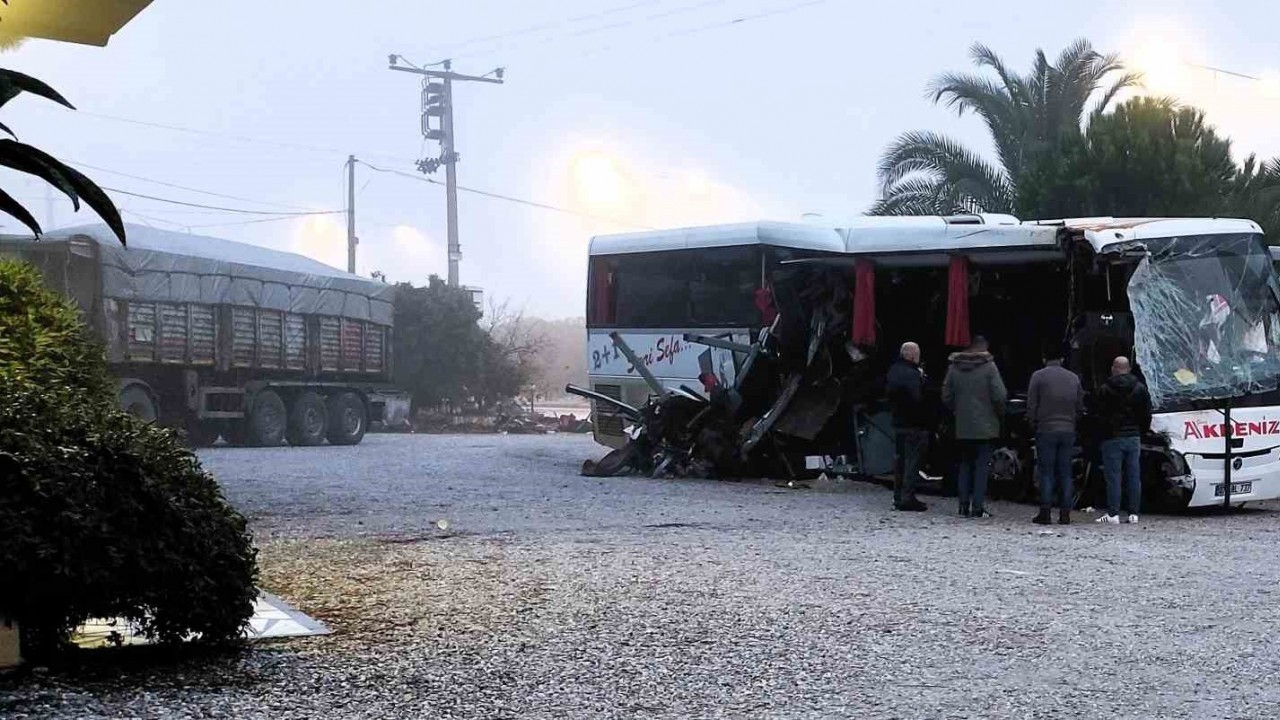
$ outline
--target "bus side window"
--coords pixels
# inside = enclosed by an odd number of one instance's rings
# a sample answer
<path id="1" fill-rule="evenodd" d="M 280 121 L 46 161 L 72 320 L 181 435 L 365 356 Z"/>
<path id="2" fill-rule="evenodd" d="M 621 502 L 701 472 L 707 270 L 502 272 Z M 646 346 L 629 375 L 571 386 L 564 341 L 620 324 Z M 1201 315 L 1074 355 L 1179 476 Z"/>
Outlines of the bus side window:
<path id="1" fill-rule="evenodd" d="M 590 260 L 589 296 L 589 315 L 590 323 L 595 326 L 605 326 L 617 324 L 617 278 L 616 265 L 610 257 L 595 257 Z"/>

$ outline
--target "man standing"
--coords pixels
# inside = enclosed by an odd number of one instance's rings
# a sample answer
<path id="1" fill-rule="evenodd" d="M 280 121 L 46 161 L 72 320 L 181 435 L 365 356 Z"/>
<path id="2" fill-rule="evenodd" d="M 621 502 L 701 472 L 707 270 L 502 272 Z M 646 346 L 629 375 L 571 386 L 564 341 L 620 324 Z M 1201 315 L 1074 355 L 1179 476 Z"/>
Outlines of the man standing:
<path id="1" fill-rule="evenodd" d="M 1150 397 L 1146 388 L 1131 371 L 1130 361 L 1121 355 L 1113 361 L 1109 378 L 1096 393 L 1095 406 L 1104 437 L 1100 448 L 1107 487 L 1108 512 L 1097 519 L 1099 523 L 1118 524 L 1120 520 L 1122 485 L 1129 512 L 1127 521 L 1137 524 L 1141 498 L 1140 445 L 1141 434 L 1149 430 L 1152 410 Z"/>
<path id="2" fill-rule="evenodd" d="M 900 358 L 889 370 L 886 383 L 895 434 L 896 457 L 894 487 L 894 506 L 896 510 L 918 512 L 926 510 L 927 506 L 916 498 L 915 489 L 930 438 L 930 413 L 924 398 L 925 375 L 920 365 L 920 348 L 915 342 L 908 342 L 901 345 Z"/>
<path id="3" fill-rule="evenodd" d="M 954 412 L 955 432 L 959 453 L 958 481 L 959 491 L 959 512 L 961 516 L 979 518 L 992 516 L 985 510 L 985 497 L 994 442 L 1001 435 L 1001 421 L 1005 411 L 1007 393 L 986 341 L 982 336 L 975 336 L 968 350 L 952 354 L 943 387 L 943 402 Z"/>
<path id="4" fill-rule="evenodd" d="M 1044 355 L 1045 367 L 1035 372 L 1030 379 L 1027 402 L 1027 419 L 1035 435 L 1036 450 L 1040 487 L 1040 511 L 1033 521 L 1038 524 L 1050 524 L 1055 491 L 1059 494 L 1059 524 L 1069 524 L 1073 498 L 1071 463 L 1076 441 L 1076 423 L 1083 406 L 1083 389 L 1079 377 L 1073 372 L 1062 367 L 1063 352 L 1056 344 L 1047 349 Z"/>

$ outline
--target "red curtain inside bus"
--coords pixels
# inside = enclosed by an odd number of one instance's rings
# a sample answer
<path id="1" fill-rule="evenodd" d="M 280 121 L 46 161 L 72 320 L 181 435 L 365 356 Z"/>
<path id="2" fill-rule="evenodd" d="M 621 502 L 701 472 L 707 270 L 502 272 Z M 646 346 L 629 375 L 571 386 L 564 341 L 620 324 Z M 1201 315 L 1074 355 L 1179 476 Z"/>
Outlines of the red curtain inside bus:
<path id="1" fill-rule="evenodd" d="M 754 302 L 755 306 L 760 312 L 762 326 L 767 327 L 772 326 L 778 314 L 774 301 L 772 289 L 768 287 L 762 287 L 755 290 L 754 295 Z"/>
<path id="2" fill-rule="evenodd" d="M 853 344 L 863 346 L 874 346 L 876 342 L 875 301 L 875 276 L 873 263 L 869 260 L 859 259 L 855 266 L 855 288 L 853 296 L 853 315 L 851 337 Z"/>
<path id="3" fill-rule="evenodd" d="M 591 258 L 590 274 L 591 292 L 590 315 L 590 323 L 596 326 L 617 324 L 617 300 L 614 285 L 614 271 L 611 263 L 608 258 Z"/>
<path id="4" fill-rule="evenodd" d="M 970 330 L 968 278 L 969 264 L 967 256 L 957 255 L 950 258 L 948 300 L 944 339 L 947 347 L 968 347 L 971 341 Z"/>

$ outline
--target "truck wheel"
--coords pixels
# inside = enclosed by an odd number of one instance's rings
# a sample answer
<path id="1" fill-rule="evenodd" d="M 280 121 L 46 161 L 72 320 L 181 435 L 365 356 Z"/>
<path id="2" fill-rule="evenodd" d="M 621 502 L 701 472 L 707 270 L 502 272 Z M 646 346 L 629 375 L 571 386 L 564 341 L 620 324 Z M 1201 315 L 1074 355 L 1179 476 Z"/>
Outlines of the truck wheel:
<path id="1" fill-rule="evenodd" d="M 126 412 L 145 422 L 154 423 L 158 416 L 158 408 L 150 393 L 141 385 L 133 384 L 121 389 L 118 396 L 120 407 Z"/>
<path id="2" fill-rule="evenodd" d="M 367 427 L 367 413 L 365 405 L 360 396 L 352 392 L 344 392 L 334 397 L 330 404 L 327 438 L 332 445 L 355 445 L 361 442 Z"/>
<path id="3" fill-rule="evenodd" d="M 288 422 L 285 405 L 279 395 L 274 390 L 262 390 L 255 395 L 248 421 L 248 444 L 261 447 L 275 447 L 281 445 L 284 441 Z"/>
<path id="4" fill-rule="evenodd" d="M 327 408 L 323 397 L 314 392 L 306 391 L 297 396 L 290 409 L 287 439 L 290 444 L 296 446 L 311 446 L 320 445 L 325 441 L 329 422 Z"/>

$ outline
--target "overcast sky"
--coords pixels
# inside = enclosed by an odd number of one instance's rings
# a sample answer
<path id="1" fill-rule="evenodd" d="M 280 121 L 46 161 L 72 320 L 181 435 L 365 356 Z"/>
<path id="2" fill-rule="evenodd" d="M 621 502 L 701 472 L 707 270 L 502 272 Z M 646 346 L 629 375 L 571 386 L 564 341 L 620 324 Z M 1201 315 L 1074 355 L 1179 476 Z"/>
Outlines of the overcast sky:
<path id="1" fill-rule="evenodd" d="M 1234 140 L 1237 155 L 1280 156 L 1280 55 L 1276 42 L 1280 3 L 1267 3 L 1119 2 L 854 3 L 837 0 L 580 0 L 551 2 L 378 0 L 354 4 L 293 0 L 201 2 L 157 0 L 103 49 L 32 40 L 3 58 L 6 66 L 36 75 L 61 90 L 82 112 L 72 113 L 30 96 L 9 104 L 4 121 L 22 137 L 64 159 L 156 181 L 261 201 L 267 205 L 205 195 L 99 170 L 85 169 L 104 186 L 188 202 L 256 210 L 342 209 L 343 164 L 348 153 L 377 166 L 414 173 L 413 160 L 437 151 L 419 135 L 419 78 L 386 69 L 390 52 L 422 64 L 454 56 L 456 71 L 477 74 L 505 65 L 506 85 L 467 84 L 454 87 L 460 184 L 613 220 L 591 219 L 464 193 L 459 197 L 464 281 L 548 318 L 582 315 L 586 244 L 590 235 L 631 229 L 762 219 L 799 220 L 804 212 L 835 218 L 861 213 L 876 196 L 874 165 L 884 146 L 905 129 L 940 129 L 988 153 L 982 124 L 931 105 L 922 94 L 931 75 L 969 67 L 967 49 L 975 40 L 988 44 L 1021 70 L 1040 46 L 1052 56 L 1075 37 L 1087 37 L 1101 50 L 1122 52 L 1149 73 L 1152 88 L 1206 108 L 1211 121 Z M 443 188 L 358 168 L 359 271 L 417 283 L 445 270 Z M 208 211 L 118 195 L 126 220 L 299 251 L 344 268 L 345 224 L 340 214 L 245 224 L 259 216 Z M 39 184 L 6 176 L 2 181 L 45 219 L 45 190 Z M 52 214 L 60 227 L 93 220 L 58 200 Z M 1262 77 L 1256 82 L 1194 68 L 1189 62 Z M 112 118 L 188 128 L 196 133 L 145 126 Z"/>

